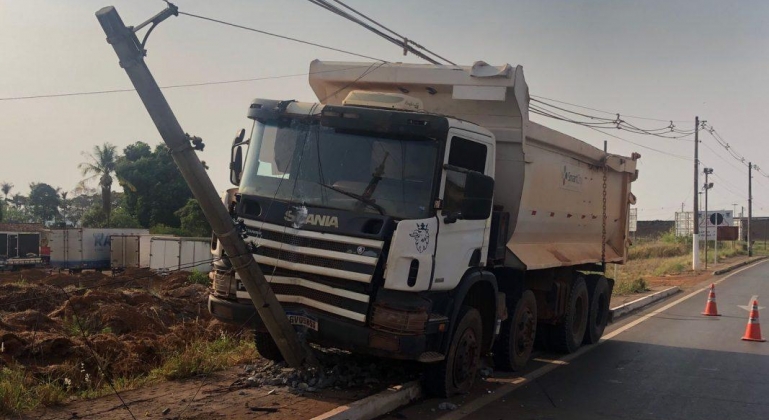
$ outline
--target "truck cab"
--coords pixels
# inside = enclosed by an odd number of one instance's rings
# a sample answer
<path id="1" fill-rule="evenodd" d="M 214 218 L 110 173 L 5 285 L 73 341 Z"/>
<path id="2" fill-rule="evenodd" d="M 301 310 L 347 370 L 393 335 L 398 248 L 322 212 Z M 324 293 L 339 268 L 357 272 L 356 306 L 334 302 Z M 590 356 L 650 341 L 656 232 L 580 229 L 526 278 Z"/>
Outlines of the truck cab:
<path id="1" fill-rule="evenodd" d="M 237 194 L 231 194 L 233 216 L 241 222 L 242 232 L 263 272 L 293 323 L 306 330 L 308 341 L 386 357 L 430 361 L 442 358 L 446 351 L 445 335 L 456 311 L 451 292 L 462 282 L 473 282 L 482 277 L 489 241 L 493 191 L 494 137 L 488 130 L 466 121 L 420 112 L 421 102 L 405 95 L 353 92 L 343 106 L 257 99 L 250 104 L 248 116 L 254 121 L 246 153 L 234 152 L 243 156 L 242 172 L 232 175 L 238 186 Z M 252 320 L 260 334 L 267 333 L 255 315 L 248 293 L 225 261 L 215 264 L 210 310 L 213 315 L 230 322 L 245 323 Z M 481 309 L 488 325 L 496 324 L 496 289 L 491 282 L 486 289 L 491 305 Z M 478 336 L 478 352 L 489 349 L 494 331 L 488 330 L 485 342 Z"/>

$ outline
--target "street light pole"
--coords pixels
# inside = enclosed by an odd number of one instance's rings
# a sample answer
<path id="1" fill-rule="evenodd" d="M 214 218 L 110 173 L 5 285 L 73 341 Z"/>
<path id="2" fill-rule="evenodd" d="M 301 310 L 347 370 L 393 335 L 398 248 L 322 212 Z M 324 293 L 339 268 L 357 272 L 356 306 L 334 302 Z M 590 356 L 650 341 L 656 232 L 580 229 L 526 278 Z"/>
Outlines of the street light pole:
<path id="1" fill-rule="evenodd" d="M 705 246 L 705 269 L 707 269 L 708 259 L 708 225 L 710 221 L 708 211 L 708 190 L 713 187 L 713 183 L 708 183 L 708 176 L 713 173 L 713 168 L 704 168 L 705 180 L 704 188 L 705 198 L 705 210 L 704 214 L 705 220 L 705 238 L 704 242 Z"/>
<path id="2" fill-rule="evenodd" d="M 692 269 L 696 272 L 699 268 L 699 205 L 698 198 L 699 182 L 698 178 L 699 174 L 698 144 L 699 146 L 698 134 L 700 122 L 698 116 L 695 116 L 695 123 L 694 154 L 694 186 L 693 209 L 693 246 L 692 250 L 693 254 L 692 261 Z"/>

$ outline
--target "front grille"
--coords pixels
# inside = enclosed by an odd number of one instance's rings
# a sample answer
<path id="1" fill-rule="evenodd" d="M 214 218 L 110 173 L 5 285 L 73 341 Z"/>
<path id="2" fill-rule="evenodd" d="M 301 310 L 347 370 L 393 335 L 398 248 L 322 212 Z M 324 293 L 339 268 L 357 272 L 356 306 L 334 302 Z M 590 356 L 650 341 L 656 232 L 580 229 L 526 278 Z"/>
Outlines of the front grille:
<path id="1" fill-rule="evenodd" d="M 362 240 L 367 245 L 360 245 L 344 242 L 355 242 L 356 238 L 342 236 L 335 234 L 324 234 L 324 238 L 318 238 L 316 233 L 299 230 L 293 230 L 288 234 L 285 227 L 261 222 L 259 226 L 247 226 L 246 234 L 257 246 L 253 251 L 263 272 L 270 280 L 273 291 L 281 296 L 280 300 L 288 304 L 312 307 L 319 310 L 358 321 L 365 321 L 369 304 L 350 297 L 350 291 L 361 297 L 370 297 L 371 280 L 375 272 L 382 249 L 382 242 L 373 243 L 370 239 Z M 292 284 L 279 278 L 288 278 L 299 279 L 298 283 Z M 282 245 L 295 248 L 286 250 Z M 300 264 L 304 266 L 295 266 L 291 264 Z"/>
<path id="2" fill-rule="evenodd" d="M 319 275 L 275 267 L 270 265 L 260 264 L 259 265 L 265 276 L 270 276 L 291 277 L 300 278 L 335 288 L 339 288 L 367 295 L 370 293 L 370 285 L 366 283 L 356 282 L 344 279 L 334 277 Z"/>
<path id="3" fill-rule="evenodd" d="M 348 271 L 365 274 L 373 274 L 375 266 L 367 264 L 309 255 L 299 253 L 295 252 L 264 247 L 265 246 L 261 246 L 256 249 L 255 253 L 264 257 L 273 258 L 288 262 L 304 264 L 344 271 Z"/>
<path id="4" fill-rule="evenodd" d="M 299 285 L 272 283 L 271 286 L 276 295 L 289 295 L 300 296 L 340 308 L 359 313 L 366 314 L 368 307 L 368 303 L 355 300 L 317 290 Z"/>
<path id="5" fill-rule="evenodd" d="M 375 253 L 377 257 L 381 250 L 375 247 L 359 246 L 359 245 L 319 239 L 299 236 L 295 235 L 267 230 L 261 230 L 250 227 L 246 229 L 246 233 L 250 236 L 257 238 L 256 243 L 259 244 L 258 238 L 283 243 L 290 245 L 311 248 L 315 248 L 338 252 L 353 254 L 366 254 L 370 251 Z"/>

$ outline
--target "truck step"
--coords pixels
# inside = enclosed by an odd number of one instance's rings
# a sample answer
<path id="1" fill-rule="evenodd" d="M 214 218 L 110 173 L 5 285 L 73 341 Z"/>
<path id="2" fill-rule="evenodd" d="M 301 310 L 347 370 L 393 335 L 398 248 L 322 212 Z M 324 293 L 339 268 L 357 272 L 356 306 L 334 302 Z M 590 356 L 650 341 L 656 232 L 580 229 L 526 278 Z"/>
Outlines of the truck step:
<path id="1" fill-rule="evenodd" d="M 449 318 L 443 315 L 435 313 L 431 313 L 429 316 L 428 321 L 430 323 L 435 323 L 448 322 Z"/>
<path id="2" fill-rule="evenodd" d="M 437 352 L 425 352 L 420 355 L 417 360 L 422 363 L 434 363 L 442 361 L 445 359 L 445 355 Z"/>

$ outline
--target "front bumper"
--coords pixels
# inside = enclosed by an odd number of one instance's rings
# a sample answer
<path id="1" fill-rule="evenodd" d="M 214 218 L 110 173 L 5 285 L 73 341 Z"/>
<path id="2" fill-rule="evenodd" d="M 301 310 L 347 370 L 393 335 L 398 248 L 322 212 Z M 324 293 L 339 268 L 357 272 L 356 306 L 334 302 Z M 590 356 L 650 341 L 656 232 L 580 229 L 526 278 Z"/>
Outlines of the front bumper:
<path id="1" fill-rule="evenodd" d="M 430 349 L 438 344 L 442 334 L 400 335 L 379 331 L 357 323 L 303 306 L 284 304 L 284 310 L 292 312 L 300 312 L 316 320 L 318 324 L 318 331 L 304 327 L 296 327 L 305 330 L 308 341 L 327 347 L 333 347 L 358 353 L 390 358 L 410 360 L 416 360 Z M 259 331 L 266 331 L 264 324 L 258 315 L 253 305 L 225 299 L 210 295 L 208 305 L 210 313 L 216 318 L 221 321 L 243 326 L 247 324 Z"/>

